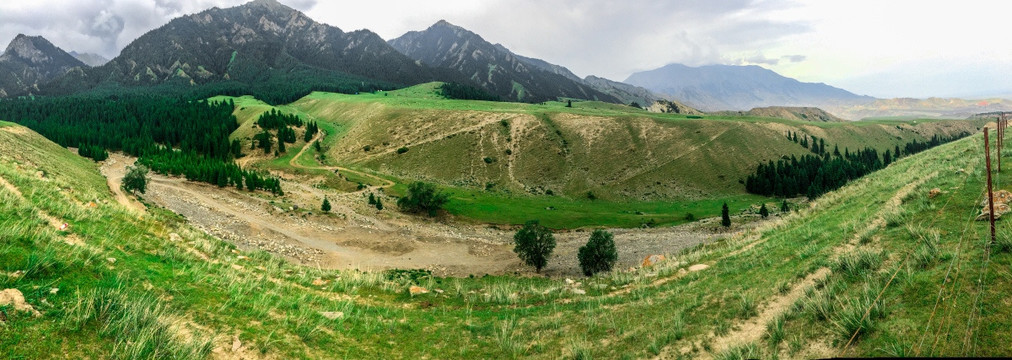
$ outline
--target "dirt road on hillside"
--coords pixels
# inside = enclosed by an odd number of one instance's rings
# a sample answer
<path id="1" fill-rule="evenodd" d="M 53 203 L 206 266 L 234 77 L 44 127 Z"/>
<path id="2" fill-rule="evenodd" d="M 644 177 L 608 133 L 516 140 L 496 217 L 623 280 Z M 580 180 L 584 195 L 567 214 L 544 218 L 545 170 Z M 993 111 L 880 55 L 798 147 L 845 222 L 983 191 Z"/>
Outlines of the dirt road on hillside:
<path id="1" fill-rule="evenodd" d="M 126 173 L 126 168 L 135 163 L 136 159 L 117 153 L 111 153 L 107 159 L 101 163 L 100 171 L 106 176 L 108 185 L 118 203 L 133 211 L 140 213 L 146 213 L 146 207 L 132 196 L 128 196 L 122 188 L 122 181 Z"/>
<path id="2" fill-rule="evenodd" d="M 430 270 L 440 276 L 461 276 L 491 274 L 533 274 L 532 269 L 523 265 L 512 251 L 513 231 L 490 226 L 460 224 L 452 219 L 435 220 L 402 214 L 392 209 L 395 199 L 373 192 L 392 208 L 379 211 L 366 203 L 366 192 L 339 193 L 314 186 L 320 179 L 308 178 L 297 181 L 282 180 L 287 196 L 278 198 L 262 193 L 253 193 L 153 174 L 144 199 L 184 216 L 190 223 L 212 235 L 233 243 L 245 250 L 264 250 L 303 264 L 325 268 L 375 270 L 417 268 Z M 695 225 L 658 229 L 613 229 L 619 255 L 618 269 L 639 265 L 644 257 L 653 254 L 671 254 L 700 243 L 724 237 Z M 577 249 L 586 243 L 591 232 L 577 230 L 556 234 L 557 248 L 543 274 L 559 277 L 578 277 L 580 273 L 576 258 Z M 125 166 L 134 160 L 117 154 L 115 163 L 103 167 L 103 173 L 118 184 L 125 172 Z M 327 215 L 318 210 L 324 195 L 330 200 L 333 208 Z"/>

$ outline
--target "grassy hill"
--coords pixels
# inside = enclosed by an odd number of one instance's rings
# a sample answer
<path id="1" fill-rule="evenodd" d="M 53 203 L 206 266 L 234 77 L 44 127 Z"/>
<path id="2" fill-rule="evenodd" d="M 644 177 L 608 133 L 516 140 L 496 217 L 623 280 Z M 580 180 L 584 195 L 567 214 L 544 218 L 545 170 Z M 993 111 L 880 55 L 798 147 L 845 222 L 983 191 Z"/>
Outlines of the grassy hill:
<path id="1" fill-rule="evenodd" d="M 580 280 L 578 284 L 538 278 L 432 278 L 418 272 L 380 273 L 341 272 L 299 267 L 261 252 L 246 253 L 194 230 L 178 217 L 154 208 L 141 217 L 122 208 L 112 198 L 95 165 L 19 126 L 0 122 L 0 278 L 0 289 L 18 289 L 39 313 L 38 317 L 0 305 L 0 346 L 10 358 L 94 357 L 129 358 L 172 357 L 314 358 L 383 356 L 388 358 L 525 357 L 539 358 L 754 357 L 896 356 L 1007 356 L 1012 316 L 1008 311 L 1010 231 L 1004 221 L 999 222 L 1000 243 L 988 247 L 984 222 L 974 222 L 983 187 L 982 137 L 978 135 L 908 157 L 813 202 L 809 207 L 723 241 L 695 248 L 653 267 Z M 1008 172 L 996 176 L 997 189 L 1009 188 Z M 430 293 L 409 295 L 410 285 L 426 287 Z M 845 345 L 858 327 L 861 331 L 849 348 Z"/>
<path id="2" fill-rule="evenodd" d="M 516 224 L 536 217 L 557 228 L 593 226 L 635 227 L 651 221 L 660 224 L 679 224 L 690 213 L 698 217 L 718 215 L 720 203 L 726 200 L 735 212 L 764 199 L 744 193 L 743 179 L 761 162 L 810 152 L 784 136 L 789 132 L 825 138 L 829 150 L 838 145 L 841 152 L 871 146 L 883 152 L 914 140 L 923 141 L 936 134 L 949 135 L 979 129 L 981 121 L 882 121 L 821 123 L 749 116 L 660 114 L 620 105 L 597 102 L 574 102 L 571 108 L 560 102 L 533 104 L 442 99 L 436 82 L 394 91 L 349 95 L 317 92 L 277 109 L 319 122 L 328 136 L 323 140 L 328 165 L 340 165 L 382 176 L 401 184 L 390 190 L 399 195 L 408 181 L 420 180 L 439 183 L 454 195 L 448 209 L 453 214 L 482 222 Z M 251 98 L 236 98 L 236 115 L 243 124 L 233 137 L 249 140 L 255 131 L 250 127 L 259 114 L 271 108 Z M 269 169 L 306 173 L 288 166 L 294 151 L 284 156 L 258 162 Z M 355 184 L 345 181 L 338 187 L 353 188 Z"/>

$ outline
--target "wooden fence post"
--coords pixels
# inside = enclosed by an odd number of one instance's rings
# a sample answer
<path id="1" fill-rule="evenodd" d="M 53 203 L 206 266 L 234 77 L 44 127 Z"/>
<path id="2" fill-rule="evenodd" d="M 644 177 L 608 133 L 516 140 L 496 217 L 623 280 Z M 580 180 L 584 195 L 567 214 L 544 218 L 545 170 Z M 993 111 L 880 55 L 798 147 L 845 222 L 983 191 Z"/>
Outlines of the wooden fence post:
<path id="1" fill-rule="evenodd" d="M 986 126 L 984 129 L 985 151 L 987 178 L 987 182 L 988 202 L 990 226 L 991 241 L 992 245 L 996 239 L 994 208 L 992 185 L 991 166 L 991 162 L 989 140 L 989 130 Z"/>

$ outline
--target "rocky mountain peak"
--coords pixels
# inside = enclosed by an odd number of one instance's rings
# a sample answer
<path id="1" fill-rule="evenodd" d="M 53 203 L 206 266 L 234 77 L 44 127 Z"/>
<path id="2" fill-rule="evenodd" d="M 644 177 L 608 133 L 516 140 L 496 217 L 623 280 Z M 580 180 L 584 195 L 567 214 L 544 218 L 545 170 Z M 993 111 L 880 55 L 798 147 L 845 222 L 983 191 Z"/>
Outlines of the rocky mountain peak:
<path id="1" fill-rule="evenodd" d="M 16 57 L 31 63 L 40 63 L 53 60 L 44 51 L 39 48 L 46 44 L 50 47 L 55 47 L 43 38 L 38 36 L 29 36 L 22 34 L 18 34 L 12 42 L 7 47 L 3 54 L 4 58 Z"/>

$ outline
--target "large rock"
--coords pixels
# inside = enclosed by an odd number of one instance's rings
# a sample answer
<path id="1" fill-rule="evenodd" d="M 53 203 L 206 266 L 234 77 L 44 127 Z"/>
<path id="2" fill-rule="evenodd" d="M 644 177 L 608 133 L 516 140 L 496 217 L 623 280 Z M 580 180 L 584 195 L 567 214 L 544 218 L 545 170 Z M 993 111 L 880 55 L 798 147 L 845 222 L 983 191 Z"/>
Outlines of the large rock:
<path id="1" fill-rule="evenodd" d="M 649 267 L 654 265 L 662 261 L 666 260 L 666 257 L 663 255 L 650 255 L 646 257 L 645 257 L 642 262 L 642 267 Z"/>
<path id="2" fill-rule="evenodd" d="M 18 312 L 26 312 L 31 314 L 36 317 L 41 316 L 41 315 L 34 307 L 27 303 L 21 291 L 17 289 L 6 289 L 0 292 L 0 306 L 9 306 Z"/>
<path id="3" fill-rule="evenodd" d="M 1000 190 L 993 193 L 994 209 L 994 218 L 997 219 L 1012 210 L 1009 205 L 1012 200 L 1012 193 L 1007 190 Z M 980 204 L 982 208 L 980 213 L 976 219 L 978 221 L 988 220 L 989 218 L 990 211 L 988 198 L 985 197 Z"/>

